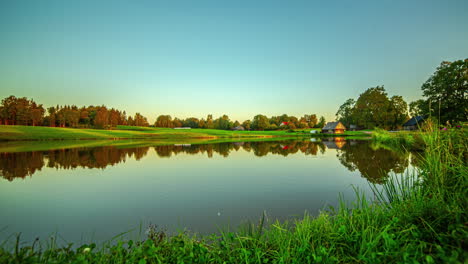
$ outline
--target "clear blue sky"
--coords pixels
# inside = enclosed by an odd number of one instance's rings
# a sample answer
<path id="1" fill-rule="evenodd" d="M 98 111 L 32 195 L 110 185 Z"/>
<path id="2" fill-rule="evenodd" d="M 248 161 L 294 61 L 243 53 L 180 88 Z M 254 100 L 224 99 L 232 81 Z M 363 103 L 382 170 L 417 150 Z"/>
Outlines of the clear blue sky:
<path id="1" fill-rule="evenodd" d="M 57 104 L 96 105 L 101 104 L 127 110 L 131 115 L 138 111 L 153 121 L 158 114 L 166 114 L 181 117 L 228 114 L 233 119 L 242 121 L 260 113 L 268 115 L 316 113 L 332 120 L 337 109 L 347 98 L 355 98 L 368 87 L 384 85 L 389 95 L 402 95 L 408 102 L 420 98 L 420 86 L 443 60 L 454 60 L 468 58 L 468 1 L 258 1 L 179 1 L 175 0 L 167 1 L 39 1 L 5 0 L 0 2 L 0 98 L 11 95 L 31 97 L 47 106 Z"/>

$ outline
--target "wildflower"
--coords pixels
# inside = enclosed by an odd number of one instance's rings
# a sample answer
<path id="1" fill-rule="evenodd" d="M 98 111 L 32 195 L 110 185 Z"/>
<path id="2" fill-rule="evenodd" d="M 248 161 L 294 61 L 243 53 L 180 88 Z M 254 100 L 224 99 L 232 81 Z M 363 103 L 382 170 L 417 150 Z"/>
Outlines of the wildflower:
<path id="1" fill-rule="evenodd" d="M 448 129 L 445 127 L 442 129 L 445 131 Z"/>
<path id="2" fill-rule="evenodd" d="M 87 253 L 91 251 L 91 248 L 88 247 L 83 249 L 83 253 Z"/>

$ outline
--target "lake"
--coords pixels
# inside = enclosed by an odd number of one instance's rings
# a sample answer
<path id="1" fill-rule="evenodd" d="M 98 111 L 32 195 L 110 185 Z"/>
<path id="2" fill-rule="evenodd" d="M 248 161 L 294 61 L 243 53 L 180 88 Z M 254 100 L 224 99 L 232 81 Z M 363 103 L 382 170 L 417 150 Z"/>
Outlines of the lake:
<path id="1" fill-rule="evenodd" d="M 354 199 L 353 185 L 372 197 L 369 183 L 380 184 L 394 173 L 401 173 L 417 164 L 419 156 L 403 151 L 395 151 L 369 141 L 346 140 L 342 138 L 317 140 L 308 138 L 299 140 L 254 142 L 236 142 L 192 145 L 188 144 L 152 145 L 147 143 L 143 146 L 125 147 L 112 146 L 71 148 L 26 152 L 0 152 L 0 241 L 15 233 L 22 232 L 22 240 L 31 241 L 38 237 L 42 240 L 57 232 L 62 242 L 89 242 L 104 241 L 122 232 L 133 230 L 127 236 L 136 237 L 152 223 L 171 233 L 182 230 L 204 234 L 214 233 L 220 229 L 235 228 L 247 221 L 258 221 L 264 211 L 270 220 L 277 219 L 284 220 L 302 216 L 306 212 L 315 215 L 322 209 L 337 205 L 340 192 L 348 202 Z"/>

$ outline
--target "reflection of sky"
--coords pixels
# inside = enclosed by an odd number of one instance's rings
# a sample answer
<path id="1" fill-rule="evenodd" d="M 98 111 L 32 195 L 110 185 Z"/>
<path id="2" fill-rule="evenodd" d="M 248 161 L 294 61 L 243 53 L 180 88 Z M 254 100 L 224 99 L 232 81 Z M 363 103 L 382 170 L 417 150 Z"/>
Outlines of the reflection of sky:
<path id="1" fill-rule="evenodd" d="M 21 231 L 27 240 L 57 231 L 64 237 L 78 242 L 83 234 L 86 239 L 94 235 L 97 240 L 108 238 L 139 225 L 151 223 L 166 227 L 170 230 L 185 227 L 197 232 L 215 232 L 218 226 L 223 226 L 229 223 L 234 227 L 246 219 L 257 220 L 265 209 L 270 218 L 285 218 L 304 214 L 306 210 L 314 214 L 326 204 L 336 205 L 339 191 L 352 198 L 351 184 L 368 190 L 367 181 L 357 173 L 351 173 L 336 160 L 336 151 L 330 149 L 315 156 L 298 153 L 286 156 L 270 155 L 258 157 L 241 149 L 237 151 L 233 150 L 227 159 L 215 153 L 212 159 L 201 154 L 193 155 L 180 153 L 169 158 L 159 158 L 152 147 L 147 155 L 139 161 L 129 157 L 126 162 L 103 169 L 90 169 L 58 170 L 45 167 L 31 178 L 0 182 L 0 209 L 2 213 L 2 221 L 0 227 L 8 226 L 7 231 L 3 232 L 0 236 Z"/>

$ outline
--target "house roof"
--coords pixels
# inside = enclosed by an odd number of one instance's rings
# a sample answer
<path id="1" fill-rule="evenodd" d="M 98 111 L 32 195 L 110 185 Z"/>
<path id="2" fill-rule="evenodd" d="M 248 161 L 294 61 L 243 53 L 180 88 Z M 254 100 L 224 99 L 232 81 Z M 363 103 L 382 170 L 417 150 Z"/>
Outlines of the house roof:
<path id="1" fill-rule="evenodd" d="M 335 122 L 329 122 L 322 128 L 325 130 L 331 130 L 339 128 L 341 129 L 345 129 L 344 125 L 340 122 L 339 121 Z"/>
<path id="2" fill-rule="evenodd" d="M 418 116 L 414 117 L 410 119 L 402 125 L 405 126 L 414 126 L 418 124 L 419 123 L 423 122 L 425 120 L 425 116 Z"/>

